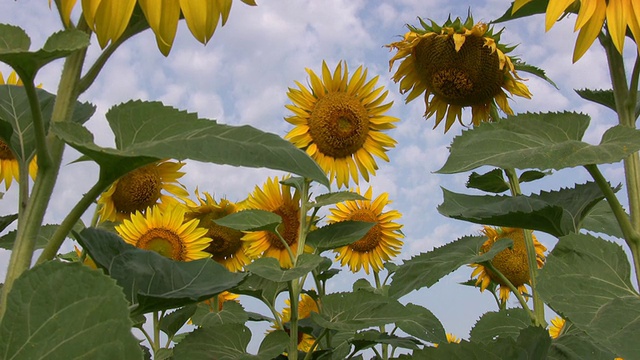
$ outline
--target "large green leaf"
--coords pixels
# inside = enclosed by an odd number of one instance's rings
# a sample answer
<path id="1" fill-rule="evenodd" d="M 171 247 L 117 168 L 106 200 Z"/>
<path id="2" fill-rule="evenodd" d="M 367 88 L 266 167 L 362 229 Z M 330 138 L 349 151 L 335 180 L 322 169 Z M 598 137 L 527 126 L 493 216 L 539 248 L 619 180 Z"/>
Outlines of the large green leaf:
<path id="1" fill-rule="evenodd" d="M 588 116 L 582 114 L 566 113 L 521 114 L 510 116 L 498 122 L 485 124 L 465 131 L 453 140 L 450 149 L 450 155 L 443 167 L 436 172 L 444 174 L 464 172 L 486 165 L 503 168 L 530 169 L 560 169 L 592 164 L 615 163 L 640 149 L 640 130 L 619 126 L 614 126 L 605 132 L 599 145 L 591 145 L 581 141 L 589 122 Z"/>
<path id="2" fill-rule="evenodd" d="M 36 148 L 35 136 L 33 126 L 33 119 L 27 95 L 23 87 L 11 85 L 0 85 L 0 120 L 10 124 L 10 126 L 0 126 L 0 137 L 10 148 L 18 160 L 24 164 L 35 154 Z M 36 89 L 43 120 L 46 128 L 48 127 L 52 114 L 55 96 L 41 89 Z M 77 102 L 75 107 L 74 114 L 71 120 L 76 123 L 84 123 L 92 116 L 95 110 L 94 106 L 88 103 L 83 103 Z"/>
<path id="3" fill-rule="evenodd" d="M 190 304 L 165 315 L 160 319 L 159 327 L 167 336 L 172 337 L 180 330 L 195 313 L 198 305 L 194 304 Z"/>
<path id="4" fill-rule="evenodd" d="M 640 331 L 640 296 L 630 283 L 630 265 L 626 254 L 619 245 L 586 234 L 573 234 L 561 238 L 548 257 L 545 265 L 540 273 L 538 291 L 552 309 L 567 318 L 579 329 L 583 331 L 595 341 L 610 350 L 618 356 L 631 359 L 640 354 L 640 342 L 628 340 L 635 338 Z"/>
<path id="5" fill-rule="evenodd" d="M 597 344 L 583 332 L 579 330 L 573 325 L 567 322 L 563 328 L 562 334 L 557 338 L 552 340 L 552 344 L 549 350 L 548 360 L 581 360 L 585 359 L 602 360 L 610 360 L 615 358 L 614 354 Z"/>
<path id="6" fill-rule="evenodd" d="M 249 320 L 249 316 L 240 303 L 233 301 L 226 301 L 220 311 L 216 312 L 208 311 L 202 318 L 197 320 L 194 317 L 194 324 L 205 327 L 218 326 L 216 325 L 236 323 L 237 324 L 244 324 Z"/>
<path id="7" fill-rule="evenodd" d="M 574 188 L 529 195 L 511 196 L 484 196 L 460 194 L 443 189 L 444 200 L 442 204 L 438 206 L 438 210 L 442 215 L 479 224 L 523 228 L 542 231 L 558 237 L 580 230 L 582 221 L 588 214 L 592 207 L 605 197 L 596 183 L 589 183 L 578 185 Z"/>
<path id="8" fill-rule="evenodd" d="M 7 359 L 142 359 L 142 353 L 137 340 L 131 333 L 128 305 L 120 289 L 113 280 L 103 275 L 101 271 L 92 270 L 78 263 L 69 264 L 52 261 L 29 270 L 17 279 L 8 295 L 6 312 L 0 324 L 0 357 Z"/>
<path id="9" fill-rule="evenodd" d="M 106 149 L 98 147 L 86 133 L 86 129 L 67 124 L 56 124 L 55 133 L 65 141 L 82 153 L 99 162 L 102 167 L 108 167 L 122 158 L 138 157 L 185 159 L 221 164 L 250 167 L 265 167 L 294 173 L 316 181 L 328 187 L 329 181 L 321 168 L 303 151 L 277 135 L 263 132 L 250 126 L 237 126 L 223 125 L 210 120 L 197 118 L 196 114 L 181 111 L 157 102 L 131 101 L 111 108 L 107 113 L 106 117 L 115 136 L 116 149 Z"/>
<path id="10" fill-rule="evenodd" d="M 473 171 L 469 176 L 466 186 L 468 188 L 473 188 L 481 190 L 487 192 L 497 193 L 501 193 L 509 190 L 509 185 L 504 179 L 503 173 L 502 169 L 494 169 L 490 171 L 483 174 L 479 174 Z"/>
<path id="11" fill-rule="evenodd" d="M 343 221 L 341 222 L 333 223 L 317 229 L 309 233 L 307 237 L 307 244 L 316 248 L 320 252 L 351 244 L 363 238 L 375 224 L 370 222 L 352 221 Z"/>
<path id="12" fill-rule="evenodd" d="M 133 315 L 179 307 L 205 300 L 240 283 L 246 274 L 231 273 L 221 265 L 210 259 L 204 259 L 187 262 L 179 262 L 162 256 L 154 252 L 140 249 L 126 243 L 115 234 L 97 229 L 87 228 L 75 237 L 87 251 L 95 262 L 117 281 L 119 285 L 123 288 L 128 300 L 137 307 L 132 311 Z"/>
<path id="13" fill-rule="evenodd" d="M 532 325 L 530 316 L 523 308 L 515 308 L 498 311 L 500 312 L 486 312 L 475 324 L 470 333 L 470 341 L 475 342 L 489 342 L 502 337 L 510 337 L 516 340 L 522 330 Z"/>
<path id="14" fill-rule="evenodd" d="M 486 241 L 487 237 L 477 236 L 475 237 L 464 237 L 426 253 L 422 253 L 404 262 L 395 273 L 389 291 L 389 296 L 398 298 L 423 287 L 430 287 L 446 275 L 454 271 L 463 265 L 483 262 L 490 260 L 499 252 L 512 245 L 512 239 L 502 239 L 496 242 L 489 251 L 480 255 L 482 244 Z"/>
<path id="15" fill-rule="evenodd" d="M 374 326 L 379 326 L 411 318 L 413 314 L 397 301 L 384 296 L 365 291 L 358 291 L 349 293 L 336 293 L 327 295 L 322 298 L 322 303 L 321 314 L 311 312 L 311 319 L 317 324 L 328 329 L 347 331 L 353 331 L 363 329 Z"/>
<path id="16" fill-rule="evenodd" d="M 68 29 L 52 34 L 45 43 L 42 49 L 33 52 L 29 52 L 30 40 L 27 34 L 19 27 L 4 24 L 0 24 L 0 61 L 7 63 L 13 68 L 23 77 L 27 77 L 33 79 L 38 70 L 48 63 L 54 60 L 65 57 L 75 51 L 85 48 L 89 45 L 89 35 L 82 31 L 75 29 Z"/>
<path id="17" fill-rule="evenodd" d="M 269 257 L 262 257 L 247 265 L 245 269 L 250 272 L 274 282 L 284 282 L 300 278 L 314 269 L 323 262 L 324 258 L 318 255 L 310 254 L 301 254 L 298 258 L 296 266 L 289 269 L 282 269 L 277 259 Z"/>
<path id="18" fill-rule="evenodd" d="M 249 209 L 230 214 L 219 219 L 214 220 L 215 223 L 219 225 L 242 231 L 256 231 L 265 230 L 274 231 L 278 225 L 282 222 L 282 217 L 276 213 L 268 211 L 255 209 Z"/>
<path id="19" fill-rule="evenodd" d="M 594 206 L 584 219 L 582 223 L 582 228 L 586 230 L 604 234 L 622 239 L 624 238 L 621 228 L 614 215 L 608 202 L 606 201 L 601 201 Z"/>
<path id="20" fill-rule="evenodd" d="M 404 306 L 414 315 L 409 319 L 403 320 L 396 322 L 398 328 L 410 335 L 432 343 L 443 343 L 447 342 L 446 334 L 443 326 L 431 311 L 421 306 L 410 303 Z"/>
<path id="21" fill-rule="evenodd" d="M 243 282 L 230 290 L 233 293 L 247 295 L 258 299 L 274 307 L 276 306 L 276 299 L 279 294 L 288 289 L 287 283 L 281 282 L 277 282 L 269 280 L 256 274 L 249 274 Z"/>

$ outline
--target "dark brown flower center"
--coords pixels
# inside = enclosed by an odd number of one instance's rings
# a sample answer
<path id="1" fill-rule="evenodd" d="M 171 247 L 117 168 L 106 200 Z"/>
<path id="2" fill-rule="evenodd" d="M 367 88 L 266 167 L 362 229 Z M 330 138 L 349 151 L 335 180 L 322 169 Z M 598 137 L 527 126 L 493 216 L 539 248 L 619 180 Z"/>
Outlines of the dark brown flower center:
<path id="1" fill-rule="evenodd" d="M 15 157 L 12 151 L 9 147 L 4 141 L 0 140 L 0 160 L 15 160 Z"/>
<path id="2" fill-rule="evenodd" d="M 507 248 L 496 254 L 491 262 L 493 266 L 505 276 L 513 285 L 517 287 L 528 283 L 530 279 L 526 249 L 524 241 L 524 235 L 522 230 L 518 230 L 497 237 L 496 241 L 503 238 L 513 239 L 513 248 Z M 491 270 L 486 269 L 492 280 L 504 285 Z M 494 243 L 483 245 L 482 250 L 484 252 L 489 250 Z"/>
<path id="3" fill-rule="evenodd" d="M 185 260 L 183 242 L 181 238 L 174 232 L 170 230 L 161 228 L 153 228 L 148 231 L 138 239 L 136 247 L 148 250 L 154 251 L 166 257 L 179 261 Z"/>
<path id="4" fill-rule="evenodd" d="M 464 107 L 489 103 L 502 89 L 504 71 L 500 67 L 499 58 L 497 52 L 491 53 L 491 49 L 484 45 L 483 37 L 471 35 L 466 37 L 465 42 L 456 53 L 453 38 L 449 36 L 437 35 L 424 38 L 419 42 L 415 49 L 415 61 L 416 71 L 427 85 L 428 89 L 447 103 Z"/>
<path id="5" fill-rule="evenodd" d="M 369 129 L 369 119 L 367 110 L 361 102 L 355 96 L 340 92 L 330 93 L 319 99 L 314 108 L 309 119 L 309 133 L 313 140 L 317 144 L 319 151 L 328 156 L 335 158 L 342 158 L 350 156 L 360 149 L 366 140 Z"/>
<path id="6" fill-rule="evenodd" d="M 160 192 L 162 183 L 159 172 L 155 164 L 151 164 L 133 171 L 119 179 L 112 197 L 116 211 L 123 213 L 132 213 L 136 211 L 143 211 L 148 207 L 154 205 L 160 197 Z"/>
<path id="7" fill-rule="evenodd" d="M 300 222 L 299 219 L 299 208 L 294 204 L 285 204 L 273 211 L 276 214 L 280 215 L 282 219 L 282 223 L 278 225 L 277 231 L 286 242 L 288 246 L 291 246 L 297 242 Z M 284 251 L 285 247 L 278 235 L 271 232 L 269 232 L 268 237 L 270 244 L 275 248 Z"/>
<path id="8" fill-rule="evenodd" d="M 367 233 L 363 238 L 349 245 L 352 250 L 357 252 L 364 253 L 370 252 L 379 245 L 382 234 L 378 221 L 377 216 L 370 209 L 359 209 L 352 213 L 348 218 L 348 220 L 368 222 L 376 223 Z"/>
<path id="9" fill-rule="evenodd" d="M 232 257 L 239 251 L 243 243 L 241 239 L 244 234 L 240 231 L 226 227 L 221 226 L 211 222 L 206 237 L 213 239 L 209 245 L 204 251 L 208 252 L 215 261 L 222 261 Z"/>

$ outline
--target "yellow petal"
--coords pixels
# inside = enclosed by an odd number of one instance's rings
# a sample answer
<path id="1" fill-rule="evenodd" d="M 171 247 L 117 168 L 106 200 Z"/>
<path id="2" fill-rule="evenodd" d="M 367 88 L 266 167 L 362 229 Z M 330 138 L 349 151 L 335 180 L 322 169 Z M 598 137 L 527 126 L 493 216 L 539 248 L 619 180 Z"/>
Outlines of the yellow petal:
<path id="1" fill-rule="evenodd" d="M 640 37 L 640 3 L 632 0 L 628 0 L 630 5 L 630 11 L 626 12 L 627 16 L 627 22 L 630 29 L 632 33 L 633 37 L 637 42 Z M 640 47 L 638 47 L 639 52 L 640 51 Z"/>
<path id="2" fill-rule="evenodd" d="M 627 0 L 609 0 L 606 10 L 607 27 L 613 43 L 620 53 L 622 53 L 624 44 L 626 28 L 627 28 L 626 14 L 632 11 L 631 6 Z"/>
<path id="3" fill-rule="evenodd" d="M 83 15 L 87 24 L 88 24 L 90 28 L 95 30 L 95 17 L 99 6 L 102 0 L 82 0 L 81 5 L 82 5 Z"/>
<path id="4" fill-rule="evenodd" d="M 580 7 L 574 28 L 574 31 L 577 31 L 583 27 L 592 17 L 597 7 L 598 3 L 605 0 L 585 0 L 580 2 Z"/>
<path id="5" fill-rule="evenodd" d="M 61 3 L 60 13 L 61 13 L 65 26 L 69 26 L 70 21 L 70 17 L 72 10 L 75 5 L 77 0 L 62 0 Z"/>
<path id="6" fill-rule="evenodd" d="M 106 46 L 109 41 L 114 42 L 120 37 L 127 27 L 137 0 L 122 0 L 117 2 L 109 1 L 103 1 L 99 4 L 95 18 L 95 30 L 99 43 L 102 48 L 106 47 Z"/>
<path id="7" fill-rule="evenodd" d="M 176 35 L 177 27 L 180 16 L 180 5 L 174 0 L 138 0 L 140 6 L 151 28 L 155 33 L 158 46 L 162 53 L 167 56 L 171 48 Z"/>
<path id="8" fill-rule="evenodd" d="M 519 9 L 528 3 L 532 1 L 533 0 L 515 0 L 512 7 L 512 15 L 518 11 Z"/>
<path id="9" fill-rule="evenodd" d="M 220 16 L 221 5 L 225 1 L 217 0 L 179 0 L 180 6 L 188 27 L 194 37 L 199 41 L 204 44 L 208 42 L 212 36 L 217 26 Z"/>
<path id="10" fill-rule="evenodd" d="M 600 32 L 606 15 L 606 3 L 602 2 L 599 2 L 595 12 L 590 21 L 581 29 L 576 41 L 576 45 L 574 49 L 573 62 L 578 61 L 584 54 L 592 44 Z"/>
<path id="11" fill-rule="evenodd" d="M 546 16 L 545 27 L 547 32 L 553 26 L 560 16 L 566 9 L 570 5 L 575 1 L 573 0 L 550 0 L 547 7 Z"/>

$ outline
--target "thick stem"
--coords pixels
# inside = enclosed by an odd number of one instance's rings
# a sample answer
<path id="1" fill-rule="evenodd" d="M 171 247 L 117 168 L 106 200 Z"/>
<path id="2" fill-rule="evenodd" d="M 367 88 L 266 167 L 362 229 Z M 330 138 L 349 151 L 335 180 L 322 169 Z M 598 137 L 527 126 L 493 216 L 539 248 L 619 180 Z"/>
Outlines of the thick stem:
<path id="1" fill-rule="evenodd" d="M 102 181 L 98 181 L 80 200 L 73 208 L 59 226 L 48 242 L 46 246 L 36 262 L 39 264 L 51 260 L 55 257 L 62 244 L 71 230 L 88 208 L 101 193 L 107 188 L 109 184 L 106 184 Z"/>
<path id="2" fill-rule="evenodd" d="M 534 315 L 533 322 L 534 326 L 540 326 L 545 327 L 547 325 L 544 314 L 544 304 L 537 291 L 537 276 L 538 270 L 537 261 L 537 257 L 533 240 L 532 235 L 530 231 L 523 231 L 526 250 L 527 252 L 528 265 L 530 277 L 530 285 L 532 290 L 533 302 L 533 311 Z M 517 196 L 521 195 L 521 191 L 519 181 L 515 169 L 511 168 L 507 169 L 503 169 L 508 178 L 512 196 Z"/>
<path id="3" fill-rule="evenodd" d="M 380 280 L 379 273 L 374 268 L 373 273 L 376 286 L 376 289 L 380 290 L 382 288 L 382 284 Z M 383 360 L 387 360 L 389 357 L 389 349 L 388 344 L 381 344 L 382 354 L 382 358 Z M 386 329 L 385 325 L 381 325 L 379 328 L 381 333 L 386 333 Z"/>
<path id="4" fill-rule="evenodd" d="M 290 310 L 289 337 L 290 337 L 288 358 L 291 360 L 298 360 L 298 301 L 300 290 L 299 286 L 297 281 L 293 280 L 289 282 Z"/>

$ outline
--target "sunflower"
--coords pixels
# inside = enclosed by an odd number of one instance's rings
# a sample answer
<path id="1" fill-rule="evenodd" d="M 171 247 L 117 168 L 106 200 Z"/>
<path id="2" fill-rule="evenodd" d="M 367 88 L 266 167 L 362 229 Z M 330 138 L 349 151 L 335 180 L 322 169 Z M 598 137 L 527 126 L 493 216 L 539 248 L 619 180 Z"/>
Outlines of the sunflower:
<path id="1" fill-rule="evenodd" d="M 391 71 L 396 60 L 403 60 L 393 76 L 393 80 L 400 83 L 400 93 L 409 93 L 405 102 L 409 102 L 424 93 L 426 106 L 425 117 L 436 116 L 435 129 L 446 116 L 445 133 L 449 130 L 457 118 L 462 125 L 462 108 L 471 107 L 473 125 L 495 120 L 491 114 L 491 108 L 497 106 L 507 114 L 514 114 L 507 101 L 507 96 L 503 89 L 514 95 L 531 99 L 531 94 L 515 71 L 514 59 L 505 54 L 514 49 L 499 43 L 501 32 L 494 33 L 493 28 L 483 23 L 475 23 L 470 15 L 463 24 L 458 17 L 453 23 L 450 19 L 441 27 L 432 22 L 431 27 L 421 20 L 423 30 L 410 26 L 402 41 L 392 43 L 386 46 L 398 51 L 389 62 Z"/>
<path id="2" fill-rule="evenodd" d="M 566 322 L 564 318 L 558 317 L 556 317 L 550 320 L 551 324 L 549 327 L 549 334 L 552 339 L 555 339 L 559 337 L 563 331 L 564 329 L 565 331 L 564 326 Z"/>
<path id="3" fill-rule="evenodd" d="M 128 26 L 133 14 L 136 3 L 140 6 L 148 24 L 155 33 L 158 47 L 165 56 L 169 54 L 176 34 L 179 18 L 184 18 L 191 33 L 201 43 L 206 44 L 211 38 L 221 18 L 223 27 L 226 22 L 231 9 L 232 0 L 130 0 L 117 1 L 97 0 L 81 0 L 82 8 L 85 21 L 96 34 L 100 45 L 103 49 L 110 42 L 116 42 L 122 35 Z M 62 0 L 59 9 L 64 22 L 69 27 L 71 13 L 77 0 Z M 255 6 L 254 0 L 240 0 L 247 4 Z"/>
<path id="4" fill-rule="evenodd" d="M 461 341 L 461 339 L 450 333 L 446 333 L 446 338 L 448 343 L 460 343 Z M 435 343 L 434 346 L 434 347 L 438 347 L 439 344 Z"/>
<path id="5" fill-rule="evenodd" d="M 507 238 L 513 240 L 513 244 L 512 248 L 507 248 L 495 255 L 491 262 L 492 266 L 502 273 L 521 293 L 527 292 L 525 285 L 530 281 L 530 277 L 523 229 L 509 228 L 494 228 L 485 226 L 483 232 L 489 239 L 482 245 L 481 250 L 482 254 L 487 251 L 492 247 L 494 243 L 500 239 Z M 480 290 L 484 291 L 492 281 L 496 283 L 500 284 L 500 298 L 503 303 L 508 300 L 510 293 L 508 286 L 501 281 L 492 271 L 481 264 L 473 264 L 469 266 L 475 268 L 470 277 L 478 276 L 475 286 L 480 285 Z M 535 249 L 538 268 L 540 268 L 544 265 L 546 247 L 539 242 L 532 233 Z"/>
<path id="6" fill-rule="evenodd" d="M 382 193 L 374 200 L 355 200 L 337 204 L 335 208 L 330 209 L 329 222 L 333 223 L 347 220 L 371 222 L 375 224 L 363 238 L 349 245 L 338 248 L 333 251 L 337 253 L 336 260 L 340 260 L 343 267 L 346 263 L 354 274 L 363 268 L 368 275 L 370 268 L 377 272 L 383 268 L 383 261 L 386 261 L 399 254 L 403 243 L 399 239 L 404 237 L 400 230 L 402 226 L 392 221 L 399 219 L 401 215 L 397 210 L 383 211 L 384 207 L 389 204 L 388 193 Z M 372 199 L 372 188 L 370 186 L 364 195 L 367 199 Z M 360 193 L 359 187 L 356 192 Z"/>
<path id="7" fill-rule="evenodd" d="M 322 79 L 309 69 L 305 69 L 310 77 L 310 89 L 296 81 L 299 89 L 289 88 L 287 95 L 294 104 L 285 106 L 295 114 L 284 119 L 295 126 L 285 137 L 298 147 L 306 151 L 332 179 L 336 179 L 338 187 L 348 186 L 350 176 L 357 185 L 359 178 L 358 173 L 369 182 L 369 174 L 374 175 L 378 167 L 373 155 L 389 162 L 386 152 L 390 148 L 395 147 L 396 141 L 382 132 L 393 128 L 399 119 L 384 114 L 392 107 L 392 102 L 383 103 L 388 93 L 383 87 L 375 88 L 378 78 L 377 76 L 367 81 L 367 70 L 360 66 L 350 78 L 346 63 L 343 72 L 342 62 L 339 62 L 332 75 L 324 60 L 322 66 Z"/>
<path id="8" fill-rule="evenodd" d="M 143 212 L 146 208 L 160 203 L 164 206 L 173 205 L 177 203 L 174 198 L 161 192 L 163 190 L 181 199 L 187 199 L 188 193 L 177 180 L 185 174 L 179 171 L 185 164 L 181 162 L 161 161 L 135 169 L 114 182 L 101 196 L 97 202 L 99 206 L 99 214 L 101 221 L 121 221 L 137 211 Z"/>
<path id="9" fill-rule="evenodd" d="M 19 181 L 19 162 L 14 153 L 6 142 L 0 139 L 0 182 L 4 181 L 6 190 L 8 190 L 13 180 Z M 13 70 L 5 80 L 3 75 L 0 71 L 0 85 L 12 85 L 23 86 L 22 80 L 21 80 Z M 37 159 L 35 155 L 29 163 L 29 167 L 28 171 L 32 179 L 35 179 L 37 171 Z"/>
<path id="10" fill-rule="evenodd" d="M 181 204 L 164 210 L 156 206 L 147 209 L 146 214 L 136 211 L 130 219 L 126 219 L 119 225 L 115 229 L 124 241 L 141 249 L 150 250 L 177 261 L 188 261 L 207 258 L 211 255 L 204 251 L 212 240 L 206 237 L 207 230 L 198 226 L 200 220 L 194 219 L 185 221 L 185 215 L 186 209 Z"/>
<path id="11" fill-rule="evenodd" d="M 240 295 L 232 293 L 228 291 L 224 291 L 210 299 L 203 301 L 203 303 L 209 306 L 211 312 L 218 312 L 222 311 L 224 303 L 228 301 L 240 302 L 237 300 Z M 216 301 L 217 303 L 217 311 L 216 308 Z"/>
<path id="12" fill-rule="evenodd" d="M 640 3 L 636 0 L 550 0 L 547 6 L 545 26 L 547 31 L 551 28 L 564 12 L 576 12 L 575 5 L 579 5 L 578 15 L 575 24 L 574 31 L 580 30 L 573 53 L 573 62 L 578 61 L 591 46 L 600 33 L 606 20 L 607 31 L 616 49 L 622 54 L 627 27 L 629 27 L 634 39 L 640 39 Z M 515 0 L 512 11 L 514 13 L 533 0 Z"/>
<path id="13" fill-rule="evenodd" d="M 205 192 L 202 198 L 196 189 L 196 195 L 199 205 L 189 199 L 187 202 L 188 211 L 185 216 L 186 220 L 196 218 L 200 220 L 200 227 L 207 229 L 206 237 L 211 238 L 211 242 L 205 251 L 209 253 L 212 259 L 221 264 L 230 271 L 234 272 L 241 271 L 250 260 L 245 253 L 246 242 L 242 242 L 243 232 L 216 224 L 213 220 L 215 220 L 238 211 L 237 205 L 225 199 L 221 199 L 219 202 L 215 201 L 211 195 Z"/>
<path id="14" fill-rule="evenodd" d="M 262 189 L 256 185 L 253 193 L 243 202 L 243 209 L 259 209 L 269 211 L 281 216 L 283 222 L 278 226 L 277 231 L 280 235 L 270 231 L 263 231 L 247 232 L 241 239 L 249 244 L 246 253 L 251 259 L 261 256 L 277 258 L 282 268 L 292 268 L 292 261 L 283 240 L 291 250 L 293 254 L 297 254 L 300 222 L 300 194 L 296 191 L 291 195 L 291 187 L 278 183 L 278 176 L 274 178 L 268 178 Z M 305 252 L 314 251 L 311 247 L 305 245 Z"/>
<path id="15" fill-rule="evenodd" d="M 319 309 L 314 299 L 310 296 L 303 293 L 298 304 L 298 319 L 302 319 L 310 317 L 312 312 L 319 313 Z M 312 335 L 298 331 L 298 350 L 306 352 L 310 352 L 315 340 L 315 339 Z M 285 299 L 286 307 L 282 310 L 281 319 L 283 324 L 289 323 L 291 320 L 291 308 L 290 299 Z M 284 330 L 289 333 L 288 329 Z"/>

